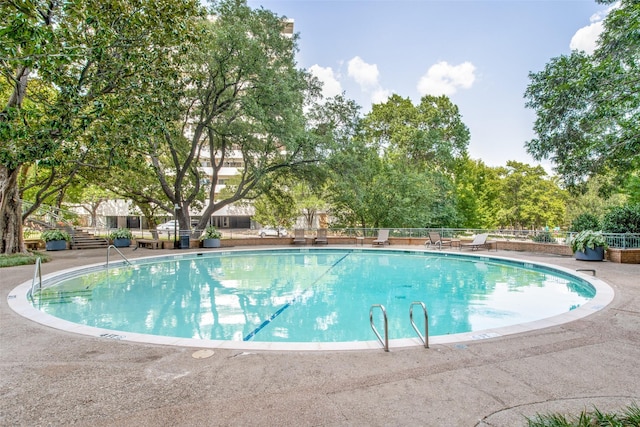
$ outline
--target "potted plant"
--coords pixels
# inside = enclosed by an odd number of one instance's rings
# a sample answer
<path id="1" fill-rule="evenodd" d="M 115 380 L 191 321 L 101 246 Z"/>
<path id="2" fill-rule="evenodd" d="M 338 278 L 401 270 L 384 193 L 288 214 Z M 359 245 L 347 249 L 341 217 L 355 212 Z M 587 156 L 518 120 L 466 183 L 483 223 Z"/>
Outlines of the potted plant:
<path id="1" fill-rule="evenodd" d="M 602 261 L 604 258 L 604 252 L 608 247 L 606 240 L 601 231 L 585 230 L 578 233 L 570 239 L 569 243 L 574 254 L 577 260 L 596 261 Z"/>
<path id="2" fill-rule="evenodd" d="M 126 228 L 120 228 L 110 233 L 110 237 L 113 241 L 113 245 L 116 247 L 129 247 L 131 244 L 132 234 L 130 230 Z"/>
<path id="3" fill-rule="evenodd" d="M 56 229 L 50 229 L 52 230 L 47 230 L 41 233 L 41 238 L 45 241 L 46 249 L 47 251 L 64 250 L 67 248 L 67 243 L 70 239 L 70 234 L 62 230 Z"/>
<path id="4" fill-rule="evenodd" d="M 213 226 L 208 226 L 200 237 L 200 239 L 204 248 L 216 248 L 220 247 L 220 243 L 221 233 Z"/>

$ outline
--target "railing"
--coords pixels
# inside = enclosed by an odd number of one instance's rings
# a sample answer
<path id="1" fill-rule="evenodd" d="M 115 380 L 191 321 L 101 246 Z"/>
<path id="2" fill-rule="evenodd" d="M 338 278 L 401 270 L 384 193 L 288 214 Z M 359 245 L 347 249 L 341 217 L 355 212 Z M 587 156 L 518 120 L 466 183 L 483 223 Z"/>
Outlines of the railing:
<path id="1" fill-rule="evenodd" d="M 419 301 L 413 301 L 410 306 L 410 323 L 420 339 L 423 343 L 425 348 L 429 348 L 428 322 L 428 315 L 426 307 L 424 303 Z M 413 305 L 417 305 L 422 308 L 424 316 L 424 337 L 421 333 L 415 324 L 413 320 Z"/>
<path id="2" fill-rule="evenodd" d="M 118 253 L 128 265 L 132 265 L 131 263 L 126 257 L 118 248 L 113 245 L 109 245 L 107 249 L 107 258 L 105 267 L 108 269 L 109 268 L 110 256 L 110 251 L 113 247 Z"/>
<path id="3" fill-rule="evenodd" d="M 28 219 L 44 228 L 61 228 L 68 232 L 73 239 L 75 232 L 74 225 L 69 220 L 65 218 L 63 214 L 66 214 L 72 217 L 78 215 L 70 211 L 53 207 L 46 205 L 40 205 L 36 210 L 29 215 Z M 32 206 L 34 204 L 28 201 L 22 200 L 23 211 Z"/>
<path id="4" fill-rule="evenodd" d="M 609 247 L 623 249 L 640 248 L 640 233 L 601 233 L 606 240 Z M 573 238 L 577 233 L 571 232 L 567 233 L 568 239 Z"/>
<path id="5" fill-rule="evenodd" d="M 381 304 L 375 304 L 371 306 L 369 315 L 370 319 L 370 324 L 373 331 L 379 341 L 383 346 L 384 350 L 387 352 L 389 351 L 388 332 L 388 321 L 386 312 L 385 307 Z M 378 331 L 375 326 L 373 318 L 373 312 L 375 308 L 379 308 L 383 314 L 384 326 L 384 341 L 383 339 Z"/>
<path id="6" fill-rule="evenodd" d="M 36 260 L 34 273 L 32 281 L 31 290 L 29 295 L 33 302 L 34 295 L 36 290 L 36 283 L 38 286 L 37 290 L 41 292 L 42 286 L 42 282 L 41 261 L 41 257 L 37 257 Z M 37 283 L 36 281 L 37 278 Z"/>

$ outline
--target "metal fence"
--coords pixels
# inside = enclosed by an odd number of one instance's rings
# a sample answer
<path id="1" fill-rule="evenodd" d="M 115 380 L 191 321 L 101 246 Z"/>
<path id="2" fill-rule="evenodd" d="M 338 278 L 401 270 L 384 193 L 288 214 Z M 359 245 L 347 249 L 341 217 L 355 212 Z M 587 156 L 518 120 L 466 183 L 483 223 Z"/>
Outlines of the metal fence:
<path id="1" fill-rule="evenodd" d="M 640 248 L 640 233 L 602 233 L 604 238 L 605 238 L 609 247 L 623 249 Z M 571 232 L 567 234 L 568 238 L 572 238 L 576 233 Z"/>

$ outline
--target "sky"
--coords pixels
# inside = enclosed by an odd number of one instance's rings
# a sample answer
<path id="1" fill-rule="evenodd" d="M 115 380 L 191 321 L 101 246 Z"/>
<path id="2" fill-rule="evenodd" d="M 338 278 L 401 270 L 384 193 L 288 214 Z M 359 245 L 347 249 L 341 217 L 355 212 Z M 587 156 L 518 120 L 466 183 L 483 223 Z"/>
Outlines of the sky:
<path id="1" fill-rule="evenodd" d="M 342 93 L 359 104 L 364 115 L 370 111 L 372 104 L 385 102 L 392 93 L 410 99 L 417 105 L 423 95 L 447 95 L 458 107 L 463 121 L 470 130 L 469 156 L 473 159 L 481 159 L 487 166 L 505 166 L 507 161 L 514 160 L 532 165 L 541 164 L 551 174 L 552 166 L 548 161 L 536 162 L 526 151 L 525 142 L 534 138 L 535 111 L 526 108 L 524 94 L 529 82 L 529 72 L 540 72 L 553 57 L 570 54 L 573 49 L 592 52 L 610 6 L 599 4 L 592 0 L 278 0 L 247 0 L 250 7 L 267 9 L 280 16 L 294 20 L 294 31 L 299 36 L 297 57 L 298 67 L 308 70 L 324 82 L 323 90 L 325 97 Z"/>

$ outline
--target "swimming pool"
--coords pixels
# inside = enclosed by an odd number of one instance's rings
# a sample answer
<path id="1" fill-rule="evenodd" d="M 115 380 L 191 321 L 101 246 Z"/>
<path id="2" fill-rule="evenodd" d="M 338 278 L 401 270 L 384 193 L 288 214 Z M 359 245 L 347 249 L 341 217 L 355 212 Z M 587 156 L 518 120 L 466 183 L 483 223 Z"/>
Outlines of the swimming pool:
<path id="1" fill-rule="evenodd" d="M 77 331 L 110 338 L 154 342 L 154 336 L 164 343 L 186 345 L 243 348 L 379 348 L 369 324 L 369 310 L 373 304 L 384 304 L 389 318 L 389 335 L 393 346 L 415 345 L 419 343 L 409 321 L 409 309 L 412 302 L 421 300 L 428 307 L 431 342 L 487 338 L 546 324 L 550 325 L 557 316 L 581 317 L 606 304 L 612 296 L 599 281 L 582 278 L 561 269 L 519 261 L 492 257 L 400 250 L 291 249 L 211 252 L 139 259 L 130 266 L 115 262 L 107 269 L 102 266 L 90 266 L 79 271 L 64 272 L 61 277 L 47 278 L 44 289 L 35 295 L 34 305 L 42 315 L 54 318 Z M 376 317 L 376 326 L 380 328 L 382 320 Z"/>

